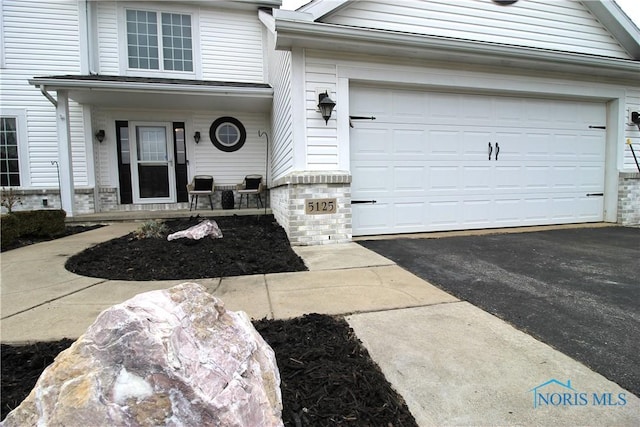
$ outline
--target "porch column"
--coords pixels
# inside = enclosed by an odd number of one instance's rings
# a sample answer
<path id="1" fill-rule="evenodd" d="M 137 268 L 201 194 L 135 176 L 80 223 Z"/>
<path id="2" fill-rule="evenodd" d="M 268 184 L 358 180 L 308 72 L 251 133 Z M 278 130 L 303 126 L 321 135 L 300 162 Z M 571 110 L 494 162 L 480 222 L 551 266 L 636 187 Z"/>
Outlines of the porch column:
<path id="1" fill-rule="evenodd" d="M 65 90 L 57 90 L 57 97 L 56 114 L 58 145 L 58 163 L 60 178 L 59 186 L 62 208 L 68 217 L 74 216 L 74 189 L 72 161 L 69 115 L 69 109 L 68 92 Z"/>

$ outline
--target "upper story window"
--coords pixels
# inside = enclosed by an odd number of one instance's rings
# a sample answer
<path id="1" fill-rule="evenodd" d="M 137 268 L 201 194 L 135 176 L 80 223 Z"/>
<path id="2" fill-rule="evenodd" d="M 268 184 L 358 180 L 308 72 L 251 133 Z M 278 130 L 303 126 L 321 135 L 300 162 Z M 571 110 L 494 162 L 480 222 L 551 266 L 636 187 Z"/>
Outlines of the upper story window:
<path id="1" fill-rule="evenodd" d="M 194 68 L 193 55 L 192 30 L 191 16 L 183 14 L 136 10 L 126 10 L 127 47 L 129 68 L 152 70 L 193 72 Z"/>

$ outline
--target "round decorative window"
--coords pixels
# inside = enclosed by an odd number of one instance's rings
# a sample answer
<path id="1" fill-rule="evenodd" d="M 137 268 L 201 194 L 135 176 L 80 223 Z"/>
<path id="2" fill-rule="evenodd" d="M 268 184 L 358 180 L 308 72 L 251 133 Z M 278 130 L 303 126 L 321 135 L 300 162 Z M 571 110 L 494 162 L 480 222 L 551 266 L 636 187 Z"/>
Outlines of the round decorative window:
<path id="1" fill-rule="evenodd" d="M 210 138 L 214 146 L 220 150 L 226 152 L 233 152 L 239 150 L 244 144 L 246 140 L 246 130 L 240 121 L 232 117 L 220 117 L 214 121 L 210 128 Z"/>

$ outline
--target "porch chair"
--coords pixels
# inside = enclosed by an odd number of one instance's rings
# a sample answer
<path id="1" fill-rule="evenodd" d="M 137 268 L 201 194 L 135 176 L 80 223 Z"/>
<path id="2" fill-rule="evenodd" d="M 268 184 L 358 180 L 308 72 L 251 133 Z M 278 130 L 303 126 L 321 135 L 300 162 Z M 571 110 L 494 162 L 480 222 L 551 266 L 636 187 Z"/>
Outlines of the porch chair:
<path id="1" fill-rule="evenodd" d="M 209 198 L 211 208 L 213 211 L 213 201 L 212 196 L 214 193 L 215 186 L 213 177 L 208 175 L 196 175 L 188 185 L 187 183 L 187 190 L 190 197 L 190 212 L 193 207 L 194 197 L 195 199 L 195 207 L 197 210 L 198 202 L 198 196 L 203 195 L 207 195 Z"/>
<path id="2" fill-rule="evenodd" d="M 262 175 L 247 175 L 244 180 L 242 184 L 237 185 L 236 189 L 240 196 L 239 208 L 243 207 L 242 206 L 242 201 L 244 196 L 246 195 L 246 199 L 247 209 L 249 205 L 249 195 L 256 195 L 256 207 L 262 207 L 263 203 L 261 199 L 261 194 L 264 190 L 264 186 L 262 182 Z M 260 206 L 257 204 L 260 203 Z"/>

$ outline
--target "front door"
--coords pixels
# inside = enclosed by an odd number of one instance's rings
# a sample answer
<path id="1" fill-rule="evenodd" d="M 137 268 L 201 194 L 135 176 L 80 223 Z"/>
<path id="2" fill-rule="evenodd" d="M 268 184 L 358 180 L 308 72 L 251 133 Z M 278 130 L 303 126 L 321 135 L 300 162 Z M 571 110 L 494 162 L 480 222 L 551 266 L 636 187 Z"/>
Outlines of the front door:
<path id="1" fill-rule="evenodd" d="M 175 170 L 173 155 L 174 151 L 173 142 L 172 123 L 153 123 L 131 122 L 129 126 L 129 140 L 133 142 L 131 151 L 132 169 L 131 167 L 133 198 L 134 203 L 171 203 L 176 201 Z"/>

